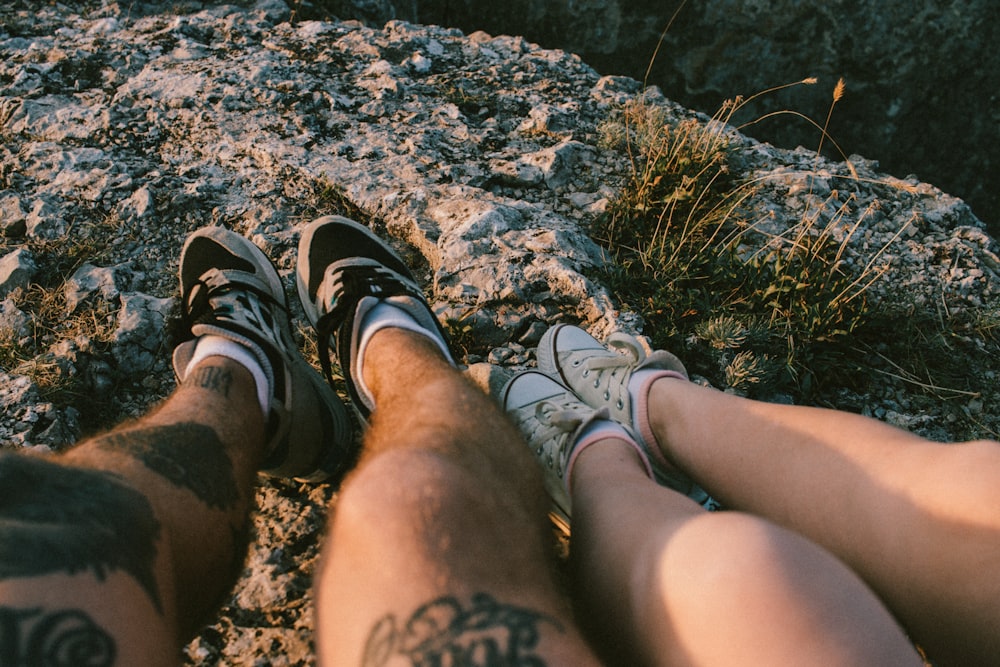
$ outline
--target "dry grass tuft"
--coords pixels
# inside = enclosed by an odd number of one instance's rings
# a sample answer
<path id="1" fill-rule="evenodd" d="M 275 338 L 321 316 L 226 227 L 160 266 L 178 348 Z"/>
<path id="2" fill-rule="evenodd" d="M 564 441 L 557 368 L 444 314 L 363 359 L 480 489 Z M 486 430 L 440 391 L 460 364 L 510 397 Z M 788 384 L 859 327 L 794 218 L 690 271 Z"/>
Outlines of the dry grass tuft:
<path id="1" fill-rule="evenodd" d="M 664 109 L 641 98 L 628 104 L 601 129 L 605 146 L 626 151 L 631 163 L 629 185 L 592 229 L 592 236 L 607 249 L 610 260 L 602 277 L 627 304 L 642 315 L 655 345 L 679 352 L 713 382 L 742 393 L 764 395 L 783 390 L 805 400 L 820 380 L 844 381 L 870 360 L 871 343 L 895 326 L 893 315 L 868 303 L 867 293 L 886 273 L 885 253 L 913 221 L 906 222 L 887 243 L 864 257 L 846 261 L 851 241 L 874 211 L 873 205 L 859 211 L 855 195 L 834 191 L 823 201 L 809 206 L 793 224 L 778 232 L 750 216 L 748 203 L 761 185 L 740 176 L 731 141 L 733 115 L 758 96 L 795 85 L 814 85 L 811 77 L 754 95 L 727 101 L 708 122 L 690 118 L 673 120 Z M 827 141 L 836 146 L 828 131 L 834 108 L 847 92 L 842 78 L 833 89 L 830 108 L 823 126 L 811 121 L 820 132 L 820 146 Z M 995 333 L 996 321 L 981 318 L 968 325 Z M 927 354 L 912 358 L 915 362 L 937 354 L 933 337 L 926 338 Z M 845 158 L 853 179 L 858 176 Z"/>

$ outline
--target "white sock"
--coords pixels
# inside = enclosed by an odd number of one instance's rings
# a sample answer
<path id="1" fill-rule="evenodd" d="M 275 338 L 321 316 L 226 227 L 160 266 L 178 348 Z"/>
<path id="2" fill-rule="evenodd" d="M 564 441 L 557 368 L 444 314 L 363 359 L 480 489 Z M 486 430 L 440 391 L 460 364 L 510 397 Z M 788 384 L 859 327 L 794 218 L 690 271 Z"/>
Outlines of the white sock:
<path id="1" fill-rule="evenodd" d="M 653 470 L 647 454 L 640 445 L 636 443 L 632 435 L 619 423 L 606 419 L 597 419 L 585 426 L 576 439 L 566 469 L 564 482 L 567 488 L 570 488 L 570 480 L 573 468 L 577 458 L 582 451 L 590 445 L 607 438 L 616 438 L 624 441 L 635 449 L 648 476 L 652 479 L 654 478 Z"/>
<path id="2" fill-rule="evenodd" d="M 668 461 L 658 445 L 650 423 L 648 400 L 649 387 L 652 381 L 660 377 L 673 377 L 685 379 L 679 372 L 671 370 L 654 369 L 636 370 L 629 379 L 628 390 L 630 398 L 630 415 L 633 427 L 640 444 L 656 464 L 661 467 L 673 468 L 672 464 Z"/>
<path id="3" fill-rule="evenodd" d="M 214 335 L 205 335 L 198 339 L 193 355 L 185 370 L 185 378 L 193 370 L 196 365 L 209 356 L 221 356 L 232 360 L 244 366 L 253 376 L 262 413 L 266 419 L 270 409 L 270 397 L 273 390 L 271 384 L 272 370 L 266 359 L 261 359 L 245 346 L 220 336 Z"/>
<path id="4" fill-rule="evenodd" d="M 371 393 L 364 382 L 362 371 L 365 351 L 370 340 L 375 333 L 384 328 L 393 327 L 408 330 L 425 336 L 436 343 L 441 349 L 445 357 L 451 362 L 451 355 L 438 333 L 425 327 L 406 311 L 388 301 L 380 301 L 363 314 L 360 322 L 356 324 L 356 331 L 360 334 L 354 368 L 353 377 L 357 385 L 358 391 L 370 401 Z"/>
<path id="5" fill-rule="evenodd" d="M 657 369 L 648 369 L 644 370 L 636 370 L 629 379 L 628 390 L 630 398 L 631 416 L 634 425 L 636 421 L 638 415 L 640 393 L 643 389 L 644 385 L 654 376 L 663 375 L 664 371 Z"/>

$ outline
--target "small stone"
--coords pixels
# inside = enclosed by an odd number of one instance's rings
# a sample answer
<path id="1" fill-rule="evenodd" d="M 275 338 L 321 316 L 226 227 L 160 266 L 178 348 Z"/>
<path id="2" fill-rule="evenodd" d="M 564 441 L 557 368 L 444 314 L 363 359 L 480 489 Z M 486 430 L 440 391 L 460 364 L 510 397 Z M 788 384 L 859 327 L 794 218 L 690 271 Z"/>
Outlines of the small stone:
<path id="1" fill-rule="evenodd" d="M 35 262 L 30 252 L 24 248 L 19 248 L 0 257 L 0 297 L 5 296 L 16 289 L 27 287 L 34 277 L 37 270 Z"/>
<path id="2" fill-rule="evenodd" d="M 492 349 L 489 353 L 487 358 L 488 364 L 498 365 L 502 365 L 514 356 L 514 351 L 506 347 L 498 347 Z"/>

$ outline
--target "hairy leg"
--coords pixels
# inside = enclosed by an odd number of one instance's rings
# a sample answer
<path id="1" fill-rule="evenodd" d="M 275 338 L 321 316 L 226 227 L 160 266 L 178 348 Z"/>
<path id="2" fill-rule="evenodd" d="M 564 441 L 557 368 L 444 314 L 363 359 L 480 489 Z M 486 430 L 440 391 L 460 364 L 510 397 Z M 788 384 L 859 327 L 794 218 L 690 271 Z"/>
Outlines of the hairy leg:
<path id="1" fill-rule="evenodd" d="M 367 350 L 363 372 L 377 403 L 361 464 L 345 484 L 337 503 L 317 592 L 320 660 L 329 664 L 382 665 L 406 657 L 415 664 L 441 659 L 443 664 L 595 664 L 574 626 L 567 603 L 555 588 L 545 515 L 547 505 L 537 467 L 516 431 L 487 396 L 465 380 L 425 338 L 399 329 L 382 329 L 373 336 Z"/>
<path id="2" fill-rule="evenodd" d="M 938 664 L 985 664 L 993 661 L 1000 652 L 1000 516 L 1000 445 L 986 441 L 947 445 L 934 443 L 868 418 L 829 410 L 758 403 L 669 378 L 653 383 L 649 396 L 650 422 L 663 452 L 727 506 L 764 516 L 826 547 L 862 576 Z"/>
<path id="3" fill-rule="evenodd" d="M 200 364 L 162 406 L 147 417 L 86 441 L 63 455 L 45 459 L 11 454 L 0 457 L 0 664 L 41 664 L 42 655 L 64 655 L 74 664 L 177 664 L 180 646 L 234 581 L 245 553 L 254 482 L 263 447 L 263 420 L 251 375 L 241 366 L 223 357 L 210 357 Z"/>
<path id="4" fill-rule="evenodd" d="M 610 662 L 618 664 L 682 665 L 920 665 L 920 660 L 897 624 L 875 596 L 849 569 L 814 543 L 764 520 L 736 512 L 708 513 L 684 496 L 650 481 L 633 449 L 621 440 L 609 439 L 593 444 L 579 454 L 572 477 L 574 578 L 584 617 Z"/>

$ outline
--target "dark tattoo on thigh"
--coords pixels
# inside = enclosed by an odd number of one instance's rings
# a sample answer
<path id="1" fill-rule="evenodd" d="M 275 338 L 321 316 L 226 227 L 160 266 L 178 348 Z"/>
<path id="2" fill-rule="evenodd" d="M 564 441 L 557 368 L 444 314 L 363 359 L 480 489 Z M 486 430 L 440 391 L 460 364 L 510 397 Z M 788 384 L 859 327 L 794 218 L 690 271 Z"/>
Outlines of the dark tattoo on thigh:
<path id="1" fill-rule="evenodd" d="M 376 623 L 367 640 L 363 661 L 364 667 L 376 667 L 387 664 L 393 657 L 400 656 L 409 659 L 414 666 L 427 667 L 445 666 L 542 667 L 546 661 L 534 652 L 540 639 L 540 625 L 547 623 L 562 633 L 562 627 L 554 618 L 528 609 L 500 603 L 488 594 L 480 593 L 473 596 L 470 605 L 465 609 L 453 595 L 440 597 L 418 608 L 402 627 L 394 614 L 388 614 Z"/>
<path id="2" fill-rule="evenodd" d="M 111 573 L 121 570 L 133 577 L 148 594 L 157 610 L 162 611 L 153 569 L 160 526 L 146 497 L 110 473 L 66 467 L 39 458 L 0 452 L 0 579 L 37 577 L 55 573 L 76 574 L 87 571 L 101 582 Z"/>
<path id="3" fill-rule="evenodd" d="M 202 364 L 186 377 L 183 384 L 190 385 L 209 390 L 228 398 L 229 394 L 229 390 L 233 380 L 231 372 L 223 368 L 219 367 Z"/>
<path id="4" fill-rule="evenodd" d="M 117 647 L 112 637 L 92 620 L 86 613 L 75 609 L 47 612 L 39 608 L 17 609 L 0 606 L 0 666 L 9 667 L 109 667 L 114 664 L 117 654 Z"/>
<path id="5" fill-rule="evenodd" d="M 234 475 L 232 463 L 215 431 L 207 426 L 194 423 L 181 423 L 169 425 L 146 427 L 105 435 L 95 443 L 103 449 L 127 453 L 141 462 L 149 469 L 163 477 L 176 487 L 188 490 L 209 507 L 225 510 L 234 507 L 239 498 L 239 492 Z"/>

